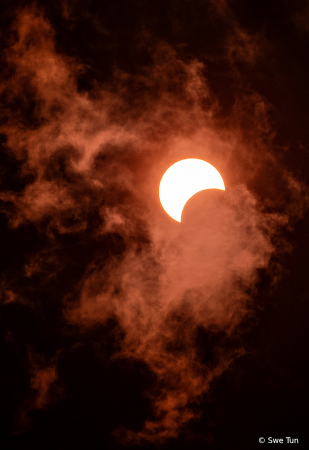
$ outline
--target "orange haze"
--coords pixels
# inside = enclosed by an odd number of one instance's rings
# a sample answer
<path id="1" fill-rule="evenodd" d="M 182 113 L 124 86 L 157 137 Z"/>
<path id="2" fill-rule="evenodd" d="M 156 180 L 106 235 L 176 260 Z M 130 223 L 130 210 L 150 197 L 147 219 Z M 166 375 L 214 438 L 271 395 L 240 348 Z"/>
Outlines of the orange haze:
<path id="1" fill-rule="evenodd" d="M 90 264 L 80 282 L 62 301 L 65 318 L 83 329 L 103 323 L 110 317 L 116 317 L 124 332 L 117 356 L 141 360 L 149 366 L 158 383 L 147 394 L 153 405 L 153 419 L 147 418 L 141 431 L 115 430 L 115 435 L 124 442 L 148 440 L 158 442 L 178 434 L 184 425 L 199 412 L 194 407 L 208 390 L 213 379 L 219 376 L 244 349 L 228 347 L 228 338 L 238 333 L 239 323 L 252 314 L 252 302 L 260 270 L 268 270 L 274 281 L 280 272 L 271 257 L 289 249 L 280 238 L 280 232 L 303 213 L 302 186 L 293 176 L 281 167 L 273 149 L 271 130 L 267 119 L 268 105 L 258 94 L 248 92 L 237 99 L 227 120 L 220 117 L 220 106 L 208 86 L 205 67 L 198 60 L 182 61 L 171 47 L 163 43 L 153 43 L 153 63 L 133 79 L 127 74 L 116 72 L 112 85 L 96 86 L 89 92 L 80 91 L 76 82 L 83 66 L 55 50 L 54 32 L 49 22 L 40 11 L 34 9 L 21 11 L 14 25 L 17 34 L 6 54 L 10 74 L 0 87 L 7 100 L 27 103 L 29 95 L 34 100 L 37 124 L 25 124 L 16 111 L 7 110 L 8 120 L 0 128 L 7 138 L 6 147 L 23 163 L 22 172 L 28 181 L 21 193 L 2 191 L 0 197 L 9 206 L 7 213 L 12 228 L 31 222 L 50 237 L 51 248 L 57 248 L 57 235 L 87 232 L 91 219 L 96 218 L 93 242 L 117 232 L 124 240 L 123 252 L 102 256 L 102 262 Z M 201 158 L 214 165 L 224 178 L 226 192 L 200 192 L 185 205 L 182 224 L 174 222 L 164 211 L 159 203 L 158 188 L 162 175 L 171 164 L 183 158 Z M 221 331 L 226 334 L 226 347 L 214 348 L 212 362 L 203 362 L 196 346 L 197 331 L 202 327 L 209 333 Z M 51 251 L 47 254 L 40 250 L 25 268 L 28 277 L 41 273 L 52 277 L 62 263 Z M 47 366 L 32 377 L 32 387 L 39 392 L 37 406 L 46 405 L 49 383 L 57 383 L 56 366 Z M 257 43 L 236 28 L 226 55 L 241 58 L 245 50 L 251 54 L 249 63 L 253 64 Z M 138 87 L 133 99 L 130 93 L 133 85 Z"/>

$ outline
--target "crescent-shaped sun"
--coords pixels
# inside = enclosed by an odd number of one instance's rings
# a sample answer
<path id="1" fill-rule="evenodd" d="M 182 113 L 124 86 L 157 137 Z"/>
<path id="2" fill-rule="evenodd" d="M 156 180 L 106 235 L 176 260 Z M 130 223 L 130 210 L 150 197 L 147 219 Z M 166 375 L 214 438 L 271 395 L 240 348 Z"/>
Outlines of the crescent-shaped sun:
<path id="1" fill-rule="evenodd" d="M 159 196 L 162 206 L 168 215 L 178 222 L 181 222 L 181 217 L 184 206 L 193 195 L 202 190 L 209 189 L 216 189 L 225 190 L 224 182 L 219 172 L 210 164 L 203 160 L 191 158 L 177 162 L 168 168 L 161 180 L 159 188 Z"/>

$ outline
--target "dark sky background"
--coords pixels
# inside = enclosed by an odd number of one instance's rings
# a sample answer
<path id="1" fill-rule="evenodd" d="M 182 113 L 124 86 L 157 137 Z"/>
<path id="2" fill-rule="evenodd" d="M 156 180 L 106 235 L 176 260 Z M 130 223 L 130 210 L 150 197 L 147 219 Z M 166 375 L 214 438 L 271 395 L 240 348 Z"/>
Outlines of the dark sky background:
<path id="1" fill-rule="evenodd" d="M 4 2 L 0 20 L 1 55 L 0 252 L 0 330 L 1 334 L 0 399 L 0 448 L 31 449 L 197 449 L 260 449 L 259 437 L 298 438 L 297 448 L 308 448 L 309 240 L 308 228 L 309 138 L 309 2 L 304 0 L 227 0 L 103 1 L 73 0 L 35 3 L 14 0 Z M 180 225 L 167 216 L 158 200 L 159 181 L 170 165 L 183 158 L 201 158 L 216 166 L 225 181 L 226 191 L 201 191 L 186 204 Z"/>

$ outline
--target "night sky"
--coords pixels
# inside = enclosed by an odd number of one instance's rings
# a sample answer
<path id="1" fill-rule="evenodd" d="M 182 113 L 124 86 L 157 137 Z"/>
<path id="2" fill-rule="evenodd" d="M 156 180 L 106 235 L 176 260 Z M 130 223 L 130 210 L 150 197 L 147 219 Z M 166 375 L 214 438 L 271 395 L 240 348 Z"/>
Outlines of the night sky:
<path id="1" fill-rule="evenodd" d="M 56 0 L 52 2 L 4 1 L 0 17 L 1 66 L 0 89 L 0 336 L 0 448 L 7 449 L 201 450 L 251 449 L 269 447 L 268 438 L 284 439 L 278 446 L 308 449 L 309 309 L 309 188 L 309 2 L 305 0 L 143 0 Z M 159 182 L 170 165 L 185 158 L 199 158 L 212 164 L 221 174 L 227 190 L 205 190 L 195 194 L 185 206 L 180 224 L 167 215 L 159 201 Z M 286 436 L 299 441 L 288 444 Z"/>

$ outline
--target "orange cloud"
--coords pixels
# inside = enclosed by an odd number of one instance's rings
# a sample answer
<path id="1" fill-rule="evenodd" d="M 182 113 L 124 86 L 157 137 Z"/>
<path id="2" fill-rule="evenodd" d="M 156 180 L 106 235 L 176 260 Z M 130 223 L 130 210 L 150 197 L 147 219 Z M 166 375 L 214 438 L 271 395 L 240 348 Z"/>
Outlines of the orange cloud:
<path id="1" fill-rule="evenodd" d="M 62 300 L 64 314 L 68 322 L 88 328 L 115 316 L 124 333 L 118 356 L 145 361 L 158 381 L 148 395 L 153 404 L 153 419 L 147 418 L 140 432 L 117 429 L 114 434 L 125 442 L 148 440 L 158 442 L 177 435 L 182 427 L 197 414 L 195 406 L 212 383 L 244 349 L 230 349 L 228 345 L 212 348 L 212 357 L 205 362 L 198 351 L 197 338 L 200 329 L 211 335 L 221 331 L 227 340 L 252 310 L 252 299 L 261 269 L 277 275 L 271 258 L 283 250 L 280 232 L 304 212 L 304 187 L 282 167 L 272 148 L 272 136 L 267 114 L 267 102 L 255 93 L 248 93 L 237 100 L 228 119 L 220 118 L 218 103 L 208 86 L 203 64 L 195 60 L 185 62 L 165 43 L 153 47 L 153 67 L 143 68 L 135 78 L 117 72 L 111 86 L 97 87 L 91 92 L 83 92 L 78 88 L 77 77 L 82 68 L 69 57 L 56 52 L 53 28 L 40 12 L 32 8 L 21 13 L 14 26 L 19 35 L 7 53 L 7 62 L 13 74 L 0 88 L 6 101 L 8 121 L 0 128 L 7 138 L 6 147 L 22 164 L 21 174 L 26 183 L 22 192 L 3 191 L 0 196 L 10 207 L 7 212 L 12 227 L 31 222 L 54 243 L 47 252 L 39 252 L 24 266 L 27 277 L 49 270 L 45 260 L 51 261 L 52 276 L 56 274 L 57 235 L 65 234 L 87 236 L 91 245 L 112 248 L 89 263 L 79 283 Z M 159 181 L 165 170 L 178 159 L 195 157 L 207 160 L 221 172 L 227 188 L 225 193 L 201 192 L 186 205 L 182 225 L 172 221 L 161 208 L 158 197 Z M 50 386 L 57 381 L 56 365 L 36 369 L 31 378 L 31 387 L 37 391 L 36 407 L 41 408 L 48 403 Z M 257 46 L 253 38 L 238 30 L 229 52 L 253 61 Z M 24 118 L 30 101 L 35 105 L 32 112 L 37 121 L 30 126 Z M 18 97 L 21 109 L 9 107 Z"/>
<path id="2" fill-rule="evenodd" d="M 56 371 L 55 367 L 47 367 L 42 369 L 41 369 L 34 373 L 31 379 L 31 388 L 37 391 L 37 396 L 35 402 L 35 407 L 40 409 L 45 406 L 45 404 L 49 402 L 49 398 L 48 398 L 50 387 L 57 379 Z"/>

